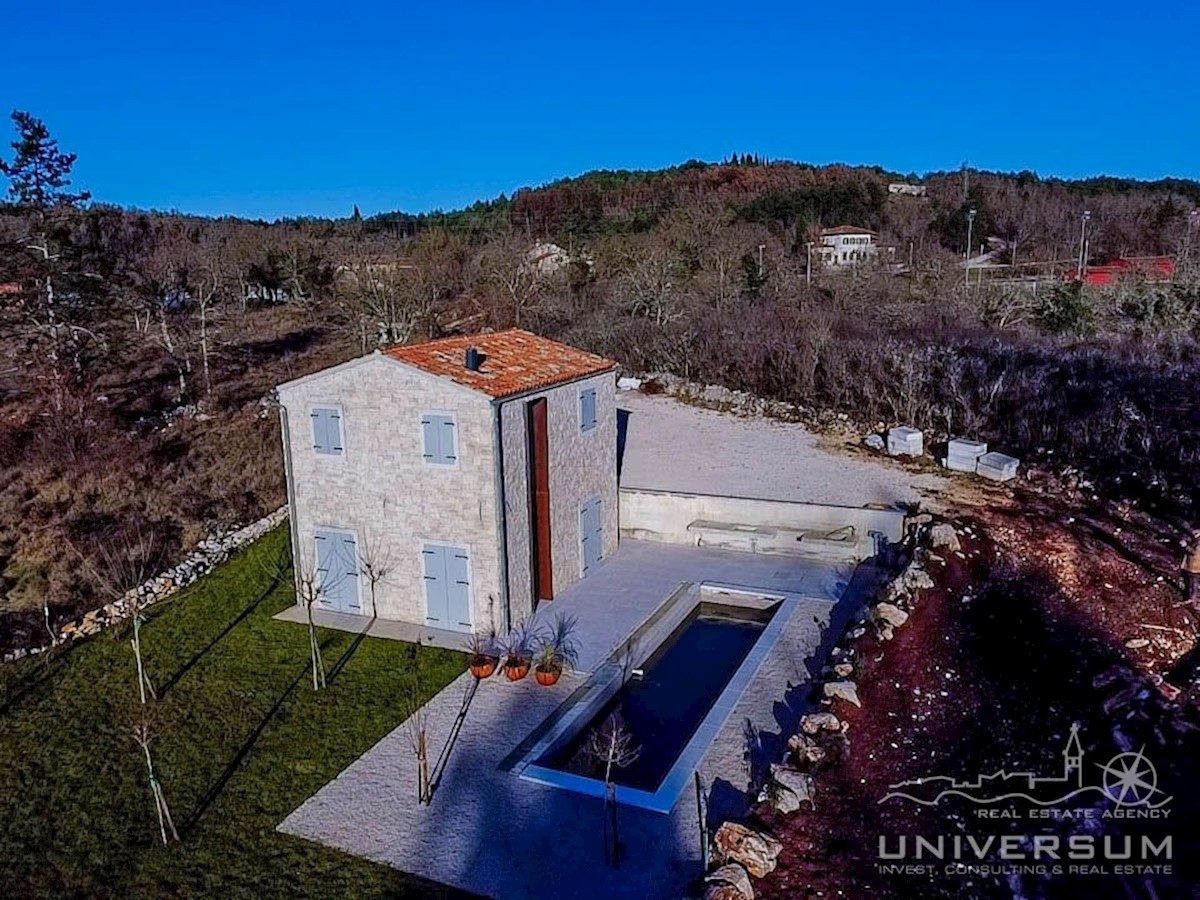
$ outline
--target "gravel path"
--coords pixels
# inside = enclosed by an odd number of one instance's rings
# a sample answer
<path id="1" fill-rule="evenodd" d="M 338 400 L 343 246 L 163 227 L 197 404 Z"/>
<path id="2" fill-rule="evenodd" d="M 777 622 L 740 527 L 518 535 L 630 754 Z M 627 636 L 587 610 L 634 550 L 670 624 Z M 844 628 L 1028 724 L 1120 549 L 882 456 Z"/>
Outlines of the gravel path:
<path id="1" fill-rule="evenodd" d="M 891 504 L 916 500 L 922 491 L 941 487 L 945 480 L 935 475 L 914 474 L 895 466 L 837 455 L 818 448 L 818 436 L 802 425 L 763 418 L 745 418 L 682 403 L 668 396 L 623 392 L 617 398 L 626 430 L 620 485 L 654 490 L 858 506 L 874 503 Z"/>

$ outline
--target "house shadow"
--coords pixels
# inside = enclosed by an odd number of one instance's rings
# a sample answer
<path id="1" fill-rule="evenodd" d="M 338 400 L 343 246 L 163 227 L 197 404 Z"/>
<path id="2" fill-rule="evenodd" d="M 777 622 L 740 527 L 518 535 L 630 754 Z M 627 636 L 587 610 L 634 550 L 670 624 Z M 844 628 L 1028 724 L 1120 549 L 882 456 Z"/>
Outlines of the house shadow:
<path id="1" fill-rule="evenodd" d="M 156 688 L 160 700 L 165 697 L 178 682 L 243 621 L 253 613 L 282 583 L 285 573 L 281 570 L 273 574 L 270 582 L 263 591 L 206 644 L 201 648 L 185 663 Z"/>
<path id="2" fill-rule="evenodd" d="M 632 413 L 628 410 L 617 407 L 617 434 L 616 447 L 617 457 L 616 461 L 618 484 L 622 475 L 624 458 L 628 439 L 629 423 Z"/>

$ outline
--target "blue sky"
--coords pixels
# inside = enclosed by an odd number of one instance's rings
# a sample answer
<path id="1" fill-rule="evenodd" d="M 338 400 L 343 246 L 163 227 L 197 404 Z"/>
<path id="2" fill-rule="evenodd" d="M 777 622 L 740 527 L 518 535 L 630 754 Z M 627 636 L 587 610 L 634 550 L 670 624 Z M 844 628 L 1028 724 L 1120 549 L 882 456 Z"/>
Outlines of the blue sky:
<path id="1" fill-rule="evenodd" d="M 972 166 L 1067 176 L 1200 177 L 1200 65 L 1195 64 L 1200 10 L 1175 0 L 1144 6 L 1074 0 L 966 4 L 846 2 L 544 3 L 294 3 L 276 6 L 215 0 L 203 4 L 55 3 L 52 8 L 24 3 L 6 13 L 0 68 L 0 107 L 26 109 L 45 119 L 64 148 L 79 154 L 76 182 L 105 202 L 216 215 L 347 215 L 356 202 L 364 212 L 448 208 L 595 168 L 655 168 L 694 158 L 717 160 L 735 151 L 820 163 L 879 164 L 902 172 Z"/>

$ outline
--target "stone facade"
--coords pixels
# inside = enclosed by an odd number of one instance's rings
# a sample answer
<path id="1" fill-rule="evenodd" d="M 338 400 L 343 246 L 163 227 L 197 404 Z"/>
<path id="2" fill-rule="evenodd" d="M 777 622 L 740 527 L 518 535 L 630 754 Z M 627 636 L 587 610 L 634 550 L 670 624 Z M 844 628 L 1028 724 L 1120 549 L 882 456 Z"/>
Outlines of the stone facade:
<path id="1" fill-rule="evenodd" d="M 547 402 L 550 481 L 553 581 L 556 594 L 581 579 L 580 506 L 592 497 L 601 496 L 603 515 L 603 556 L 608 559 L 615 552 L 618 540 L 617 421 L 614 375 L 610 372 L 511 400 L 502 405 L 502 433 L 507 515 L 508 572 L 513 619 L 532 614 L 533 604 L 532 538 L 528 476 L 528 443 L 526 425 L 526 403 L 545 396 Z M 579 394 L 586 389 L 597 390 L 597 427 L 586 432 L 581 430 Z"/>
<path id="2" fill-rule="evenodd" d="M 422 544 L 430 542 L 465 546 L 470 554 L 472 626 L 476 632 L 503 628 L 495 432 L 495 402 L 486 395 L 377 354 L 281 386 L 278 391 L 284 417 L 297 565 L 311 570 L 315 563 L 315 530 L 330 529 L 353 533 L 360 555 L 367 551 L 387 560 L 392 570 L 375 589 L 375 611 L 379 617 L 423 624 L 426 618 Z M 525 411 L 528 400 L 544 396 L 548 402 L 554 572 L 556 592 L 580 579 L 579 505 L 597 494 L 603 499 L 605 557 L 614 553 L 618 535 L 617 515 L 615 382 L 611 372 L 499 403 L 504 449 L 505 508 L 511 612 L 514 621 L 532 611 L 531 550 Z M 424 462 L 420 416 L 432 412 L 453 414 L 459 439 L 455 466 L 432 465 Z M 341 410 L 343 453 L 329 456 L 313 451 L 312 408 L 333 406 Z M 580 430 L 579 391 L 587 386 L 597 390 L 597 427 L 585 433 Z M 370 584 L 360 577 L 362 612 L 371 615 Z"/>
<path id="3" fill-rule="evenodd" d="M 280 387 L 278 394 L 287 419 L 286 438 L 290 444 L 290 479 L 296 564 L 310 570 L 315 562 L 315 530 L 323 528 L 353 532 L 361 556 L 370 553 L 390 563 L 391 572 L 376 587 L 376 612 L 379 617 L 424 624 L 426 617 L 422 544 L 429 541 L 465 546 L 470 554 L 472 625 L 477 631 L 500 625 L 500 583 L 492 402 L 486 396 L 375 354 Z M 423 460 L 421 416 L 430 412 L 448 412 L 454 415 L 458 441 L 456 466 L 430 465 Z M 341 409 L 344 453 L 334 456 L 314 453 L 310 415 L 313 407 L 335 406 Z M 365 578 L 359 578 L 363 613 L 371 615 L 370 587 Z"/>

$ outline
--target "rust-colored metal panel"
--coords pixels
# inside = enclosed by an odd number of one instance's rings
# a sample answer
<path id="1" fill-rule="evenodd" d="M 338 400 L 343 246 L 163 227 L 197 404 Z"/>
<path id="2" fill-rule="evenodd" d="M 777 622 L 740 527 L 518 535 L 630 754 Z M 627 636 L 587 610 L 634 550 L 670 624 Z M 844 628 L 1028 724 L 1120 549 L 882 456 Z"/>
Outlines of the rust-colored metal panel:
<path id="1" fill-rule="evenodd" d="M 546 398 L 541 398 L 530 402 L 528 406 L 528 416 L 530 459 L 531 525 L 533 532 L 533 552 L 535 600 L 552 600 L 553 596 L 550 484 L 549 459 L 548 409 Z"/>

